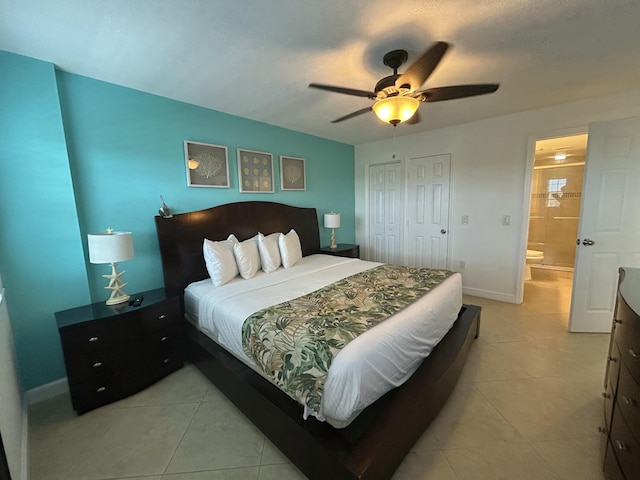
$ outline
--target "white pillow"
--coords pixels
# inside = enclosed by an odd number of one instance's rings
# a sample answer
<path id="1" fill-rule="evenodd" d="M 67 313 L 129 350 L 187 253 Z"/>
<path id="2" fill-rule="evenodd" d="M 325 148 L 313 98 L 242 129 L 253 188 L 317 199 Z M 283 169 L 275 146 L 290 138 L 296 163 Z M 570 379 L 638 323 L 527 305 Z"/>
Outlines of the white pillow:
<path id="1" fill-rule="evenodd" d="M 233 247 L 233 251 L 240 275 L 245 279 L 253 278 L 261 266 L 258 245 L 258 236 L 256 235 L 250 239 L 236 243 Z"/>
<path id="2" fill-rule="evenodd" d="M 295 265 L 302 257 L 302 252 L 299 238 L 296 232 L 293 229 L 285 235 L 281 233 L 278 240 L 282 264 L 284 268 L 289 268 Z"/>
<path id="3" fill-rule="evenodd" d="M 233 247 L 239 241 L 232 233 L 227 240 L 221 241 L 212 241 L 205 238 L 203 245 L 203 252 L 207 269 L 214 286 L 221 286 L 237 276 L 239 272 L 237 264 L 235 259 Z"/>
<path id="4" fill-rule="evenodd" d="M 259 232 L 258 237 L 258 245 L 262 268 L 263 271 L 267 273 L 271 273 L 277 270 L 281 264 L 281 257 L 279 249 L 278 241 L 281 234 L 276 232 L 266 236 Z"/>

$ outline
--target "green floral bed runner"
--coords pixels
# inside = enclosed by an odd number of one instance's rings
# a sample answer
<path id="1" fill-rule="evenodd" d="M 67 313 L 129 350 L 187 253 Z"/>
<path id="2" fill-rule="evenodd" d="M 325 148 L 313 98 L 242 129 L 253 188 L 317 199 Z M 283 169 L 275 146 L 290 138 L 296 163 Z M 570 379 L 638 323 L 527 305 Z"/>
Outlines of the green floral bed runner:
<path id="1" fill-rule="evenodd" d="M 242 331 L 243 348 L 247 354 L 269 378 L 287 394 L 316 414 L 320 411 L 324 382 L 333 359 L 350 341 L 402 309 L 449 277 L 454 272 L 384 264 L 374 268 L 348 277 L 301 297 L 261 310 L 244 320 Z"/>

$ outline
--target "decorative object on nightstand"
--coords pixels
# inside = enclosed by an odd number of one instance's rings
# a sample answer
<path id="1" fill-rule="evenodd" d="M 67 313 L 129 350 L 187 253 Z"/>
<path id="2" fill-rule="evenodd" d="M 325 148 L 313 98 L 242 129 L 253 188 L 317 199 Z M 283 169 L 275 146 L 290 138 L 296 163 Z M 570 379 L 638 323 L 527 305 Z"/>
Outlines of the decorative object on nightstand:
<path id="1" fill-rule="evenodd" d="M 110 281 L 105 288 L 111 290 L 111 294 L 105 303 L 108 305 L 115 305 L 129 301 L 130 296 L 124 292 L 123 287 L 127 285 L 121 278 L 125 271 L 119 272 L 116 271 L 116 263 L 132 259 L 134 255 L 132 236 L 131 232 L 115 232 L 110 228 L 104 233 L 93 233 L 88 235 L 89 258 L 91 263 L 96 264 L 110 264 L 111 268 L 111 274 L 102 276 Z"/>
<path id="2" fill-rule="evenodd" d="M 164 200 L 162 195 L 160 195 L 160 198 L 162 202 L 162 205 L 158 212 L 161 217 L 165 218 L 169 218 L 173 217 L 173 215 L 170 209 L 166 204 Z"/>
<path id="3" fill-rule="evenodd" d="M 343 257 L 354 258 L 359 258 L 359 245 L 351 244 L 337 244 L 335 248 L 328 246 L 320 248 L 320 253 Z"/>
<path id="4" fill-rule="evenodd" d="M 330 213 L 324 213 L 324 228 L 331 228 L 331 243 L 330 248 L 335 249 L 337 246 L 335 242 L 335 228 L 340 228 L 340 214 L 332 212 Z"/>
<path id="5" fill-rule="evenodd" d="M 184 358 L 182 315 L 178 296 L 166 296 L 165 289 L 161 288 L 136 294 L 135 298 L 145 298 L 141 306 L 135 306 L 134 302 L 121 304 L 115 309 L 100 302 L 55 313 L 63 350 L 73 408 L 80 414 L 136 393 L 183 366 Z"/>

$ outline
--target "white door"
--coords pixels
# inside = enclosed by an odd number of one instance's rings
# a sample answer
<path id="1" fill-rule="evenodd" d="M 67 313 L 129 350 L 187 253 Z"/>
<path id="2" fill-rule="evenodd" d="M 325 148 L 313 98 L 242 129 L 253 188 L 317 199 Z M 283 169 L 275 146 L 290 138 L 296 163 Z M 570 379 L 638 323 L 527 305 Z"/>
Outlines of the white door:
<path id="1" fill-rule="evenodd" d="M 407 201 L 405 213 L 407 221 L 405 259 L 405 263 L 410 266 L 447 269 L 449 214 L 450 154 L 427 156 L 409 158 L 407 165 Z"/>
<path id="2" fill-rule="evenodd" d="M 400 163 L 373 165 L 369 167 L 369 226 L 368 259 L 374 261 L 395 264 L 400 264 L 402 257 L 402 213 L 403 169 Z"/>
<path id="3" fill-rule="evenodd" d="M 610 332 L 615 299 L 619 266 L 640 266 L 640 119 L 634 118 L 608 122 L 590 124 L 580 222 L 578 232 L 579 247 L 577 247 L 569 330 L 577 332 Z"/>

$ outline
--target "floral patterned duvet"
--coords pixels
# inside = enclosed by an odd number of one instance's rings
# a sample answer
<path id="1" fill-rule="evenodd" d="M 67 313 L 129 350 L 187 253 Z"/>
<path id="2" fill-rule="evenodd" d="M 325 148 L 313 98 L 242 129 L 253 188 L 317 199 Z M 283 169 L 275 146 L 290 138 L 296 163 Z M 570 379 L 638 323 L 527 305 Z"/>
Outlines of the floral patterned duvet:
<path id="1" fill-rule="evenodd" d="M 319 413 L 325 379 L 333 359 L 350 341 L 386 319 L 428 292 L 454 273 L 449 271 L 390 265 L 385 264 L 351 276 L 296 299 L 261 310 L 246 319 L 242 328 L 242 341 L 245 352 L 272 381 L 290 396 L 313 412 Z"/>

